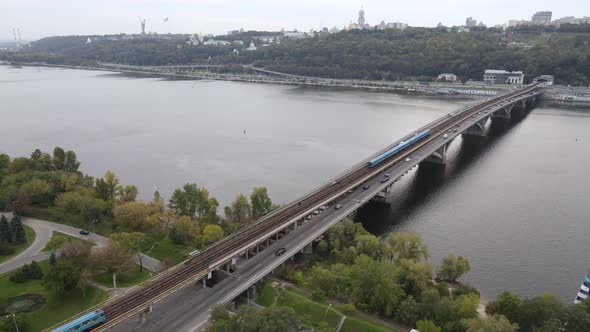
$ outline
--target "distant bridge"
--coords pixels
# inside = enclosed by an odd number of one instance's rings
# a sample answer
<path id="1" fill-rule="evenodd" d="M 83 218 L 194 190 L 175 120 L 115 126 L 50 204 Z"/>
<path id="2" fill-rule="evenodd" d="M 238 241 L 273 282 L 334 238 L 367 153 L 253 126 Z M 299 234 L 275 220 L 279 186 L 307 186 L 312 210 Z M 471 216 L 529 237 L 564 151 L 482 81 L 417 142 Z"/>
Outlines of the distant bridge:
<path id="1" fill-rule="evenodd" d="M 448 114 L 414 131 L 430 130 L 430 134 L 407 148 L 371 168 L 367 166 L 369 160 L 414 137 L 415 133 L 409 134 L 307 194 L 266 216 L 254 224 L 231 235 L 210 246 L 188 260 L 160 274 L 147 282 L 105 302 L 98 307 L 106 313 L 107 321 L 96 329 L 101 331 L 111 328 L 122 331 L 138 329 L 145 331 L 190 331 L 207 321 L 210 309 L 215 305 L 228 303 L 241 294 L 255 291 L 254 285 L 264 277 L 296 254 L 312 250 L 312 243 L 331 227 L 349 216 L 370 200 L 387 200 L 393 186 L 402 176 L 421 163 L 446 164 L 448 146 L 458 135 L 486 136 L 486 123 L 491 118 L 510 118 L 514 112 L 524 112 L 534 107 L 543 85 L 533 84 Z M 196 283 L 212 286 L 198 290 L 190 288 L 179 291 L 187 286 Z M 286 252 L 280 256 L 274 255 L 277 248 L 286 248 Z M 142 312 L 140 320 L 128 319 Z"/>

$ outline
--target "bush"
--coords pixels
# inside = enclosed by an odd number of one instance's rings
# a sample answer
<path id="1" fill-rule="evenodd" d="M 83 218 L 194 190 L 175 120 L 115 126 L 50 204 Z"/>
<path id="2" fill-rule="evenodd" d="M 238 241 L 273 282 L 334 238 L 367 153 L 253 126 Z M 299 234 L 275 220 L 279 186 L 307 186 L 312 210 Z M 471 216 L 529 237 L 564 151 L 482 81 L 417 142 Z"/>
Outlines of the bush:
<path id="1" fill-rule="evenodd" d="M 344 305 L 343 304 L 342 309 L 345 315 L 350 316 L 354 315 L 356 312 L 357 311 L 355 305 L 352 303 L 348 303 Z"/>
<path id="2" fill-rule="evenodd" d="M 439 293 L 441 297 L 448 297 L 450 296 L 449 291 L 449 287 L 448 283 L 444 282 L 439 282 L 436 286 L 436 288 Z"/>
<path id="3" fill-rule="evenodd" d="M 26 264 L 22 267 L 13 273 L 9 278 L 9 280 L 15 283 L 22 283 L 28 280 L 37 279 L 43 279 L 43 272 L 37 262 L 34 261 L 30 264 Z"/>
<path id="4" fill-rule="evenodd" d="M 481 296 L 479 292 L 476 288 L 471 285 L 467 283 L 463 284 L 464 283 L 459 283 L 455 288 L 453 292 L 453 296 L 456 297 L 463 296 L 461 295 L 475 294 L 479 296 Z"/>
<path id="5" fill-rule="evenodd" d="M 313 300 L 318 302 L 322 302 L 325 300 L 326 296 L 324 291 L 320 289 L 316 289 L 312 291 L 311 295 Z"/>
<path id="6" fill-rule="evenodd" d="M 14 254 L 15 250 L 7 245 L 5 244 L 0 244 L 0 255 L 1 255 L 5 256 Z"/>

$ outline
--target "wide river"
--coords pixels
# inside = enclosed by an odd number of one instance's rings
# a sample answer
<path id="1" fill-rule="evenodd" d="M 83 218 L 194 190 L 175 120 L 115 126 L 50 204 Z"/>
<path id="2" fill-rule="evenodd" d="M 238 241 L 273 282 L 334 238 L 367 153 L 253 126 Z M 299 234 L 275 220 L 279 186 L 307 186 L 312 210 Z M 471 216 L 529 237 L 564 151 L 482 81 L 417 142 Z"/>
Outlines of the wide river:
<path id="1" fill-rule="evenodd" d="M 474 100 L 443 99 L 357 91 L 338 91 L 281 86 L 202 81 L 170 81 L 153 78 L 134 78 L 112 73 L 41 68 L 13 68 L 0 65 L 0 152 L 16 156 L 28 156 L 36 147 L 49 152 L 56 146 L 75 150 L 82 162 L 81 171 L 97 177 L 109 169 L 114 171 L 124 184 L 137 184 L 142 198 L 149 200 L 156 189 L 168 198 L 174 189 L 190 181 L 206 187 L 224 206 L 240 193 L 248 194 L 254 186 L 267 186 L 275 203 L 285 203 L 306 192 L 412 130 Z M 590 108 L 557 107 L 546 104 L 540 106 L 520 121 L 490 126 L 490 135 L 484 139 L 454 140 L 446 167 L 422 167 L 399 183 L 391 206 L 371 202 L 356 216 L 370 231 L 380 234 L 392 231 L 418 231 L 428 245 L 433 263 L 438 264 L 443 256 L 450 252 L 469 257 L 473 270 L 463 278 L 481 290 L 484 299 L 489 299 L 506 289 L 528 297 L 550 291 L 566 303 L 571 301 L 590 265 L 590 176 Z"/>

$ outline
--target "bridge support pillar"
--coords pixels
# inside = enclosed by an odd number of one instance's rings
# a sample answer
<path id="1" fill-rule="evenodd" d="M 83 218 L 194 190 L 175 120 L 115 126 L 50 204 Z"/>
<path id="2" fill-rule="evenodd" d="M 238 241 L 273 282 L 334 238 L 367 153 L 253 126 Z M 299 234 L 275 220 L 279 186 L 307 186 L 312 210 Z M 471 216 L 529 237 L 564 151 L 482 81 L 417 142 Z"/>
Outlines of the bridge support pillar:
<path id="1" fill-rule="evenodd" d="M 432 163 L 440 165 L 442 165 L 446 164 L 447 158 L 447 150 L 451 143 L 453 139 L 451 138 L 449 141 L 438 149 L 432 154 L 422 161 L 422 163 Z"/>
<path id="2" fill-rule="evenodd" d="M 496 118 L 509 119 L 511 118 L 511 113 L 513 108 L 515 104 L 510 104 L 493 113 L 492 116 L 492 118 Z"/>
<path id="3" fill-rule="evenodd" d="M 392 184 L 388 186 L 383 190 L 376 195 L 371 198 L 371 202 L 372 201 L 380 203 L 387 203 L 389 200 L 392 190 L 392 185 L 394 184 Z"/>
<path id="4" fill-rule="evenodd" d="M 469 136 L 478 136 L 482 137 L 486 135 L 486 130 L 485 125 L 487 121 L 489 118 L 489 116 L 487 116 L 482 119 L 478 121 L 473 125 L 463 132 L 462 131 L 462 135 Z"/>

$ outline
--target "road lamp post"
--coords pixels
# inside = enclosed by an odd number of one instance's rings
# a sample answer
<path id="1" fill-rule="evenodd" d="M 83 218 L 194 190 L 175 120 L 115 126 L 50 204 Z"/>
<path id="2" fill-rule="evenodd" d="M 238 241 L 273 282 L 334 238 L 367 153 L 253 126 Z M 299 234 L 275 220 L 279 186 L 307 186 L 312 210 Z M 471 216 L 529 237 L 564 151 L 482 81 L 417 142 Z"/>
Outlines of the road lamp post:
<path id="1" fill-rule="evenodd" d="M 117 289 L 116 282 L 116 278 L 117 274 L 115 273 L 114 272 L 112 279 L 113 277 L 113 283 L 114 289 Z"/>

